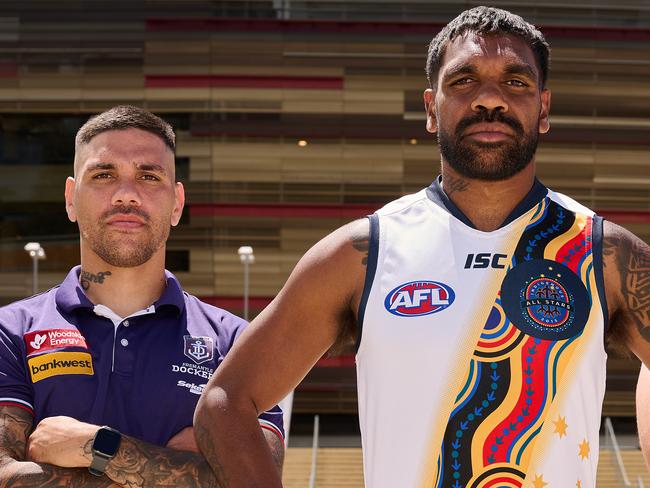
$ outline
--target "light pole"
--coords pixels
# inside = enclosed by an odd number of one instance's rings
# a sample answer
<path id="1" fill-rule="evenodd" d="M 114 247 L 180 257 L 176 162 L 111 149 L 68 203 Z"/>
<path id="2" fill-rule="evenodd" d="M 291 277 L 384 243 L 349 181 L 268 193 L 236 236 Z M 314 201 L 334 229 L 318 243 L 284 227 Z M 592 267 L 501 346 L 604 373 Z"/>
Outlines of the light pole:
<path id="1" fill-rule="evenodd" d="M 36 294 L 38 291 L 38 261 L 46 259 L 46 255 L 44 250 L 38 242 L 29 242 L 24 246 L 24 250 L 29 254 L 32 259 L 33 263 L 32 291 L 32 294 Z"/>
<path id="2" fill-rule="evenodd" d="M 240 260 L 244 266 L 244 319 L 248 321 L 249 299 L 249 266 L 255 262 L 255 257 L 253 253 L 253 248 L 250 246 L 241 246 L 238 250 Z"/>

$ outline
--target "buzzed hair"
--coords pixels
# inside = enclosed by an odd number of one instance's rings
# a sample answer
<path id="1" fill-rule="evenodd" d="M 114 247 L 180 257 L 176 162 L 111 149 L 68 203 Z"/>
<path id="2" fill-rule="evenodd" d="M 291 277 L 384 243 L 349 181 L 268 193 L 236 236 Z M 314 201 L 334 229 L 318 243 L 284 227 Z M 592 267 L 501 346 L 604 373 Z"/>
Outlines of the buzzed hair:
<path id="1" fill-rule="evenodd" d="M 434 37 L 429 46 L 426 67 L 426 74 L 431 87 L 435 87 L 439 69 L 447 45 L 458 37 L 468 32 L 479 34 L 510 35 L 517 37 L 525 41 L 534 53 L 540 73 L 540 84 L 541 88 L 545 87 L 548 75 L 550 48 L 543 34 L 533 25 L 525 21 L 522 17 L 505 10 L 491 7 L 479 6 L 463 12 L 449 23 Z"/>
<path id="2" fill-rule="evenodd" d="M 123 130 L 133 128 L 140 129 L 151 133 L 159 137 L 172 152 L 175 152 L 175 135 L 172 126 L 159 117 L 148 111 L 138 107 L 129 105 L 119 105 L 97 115 L 91 117 L 78 131 L 75 138 L 75 148 L 77 152 L 79 147 L 88 143 L 96 136 L 104 132 L 114 130 Z"/>

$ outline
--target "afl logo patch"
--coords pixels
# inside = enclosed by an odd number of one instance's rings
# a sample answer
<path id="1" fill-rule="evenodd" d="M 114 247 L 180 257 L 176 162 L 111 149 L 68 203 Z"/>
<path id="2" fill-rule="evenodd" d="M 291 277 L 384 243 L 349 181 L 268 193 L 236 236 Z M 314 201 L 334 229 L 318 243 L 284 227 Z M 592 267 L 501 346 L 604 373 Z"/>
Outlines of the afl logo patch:
<path id="1" fill-rule="evenodd" d="M 398 316 L 422 316 L 438 312 L 450 307 L 455 298 L 455 294 L 452 288 L 443 283 L 432 281 L 413 281 L 401 285 L 392 290 L 385 298 L 385 307 L 388 312 Z"/>
<path id="2" fill-rule="evenodd" d="M 507 273 L 501 291 L 501 302 L 508 319 L 524 332 L 536 338 L 551 340 L 567 339 L 580 334 L 586 325 L 590 307 L 590 300 L 585 286 L 574 272 L 562 264 L 549 260 L 534 260 L 520 263 Z"/>

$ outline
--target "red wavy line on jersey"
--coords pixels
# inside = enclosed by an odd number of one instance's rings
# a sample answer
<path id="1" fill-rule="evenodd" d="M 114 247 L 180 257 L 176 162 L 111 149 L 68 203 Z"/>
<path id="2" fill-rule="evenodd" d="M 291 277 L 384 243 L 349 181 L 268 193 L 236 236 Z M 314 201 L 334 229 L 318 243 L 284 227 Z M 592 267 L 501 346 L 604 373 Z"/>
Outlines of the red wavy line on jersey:
<path id="1" fill-rule="evenodd" d="M 591 236 L 592 222 L 592 218 L 587 218 L 585 228 L 561 247 L 554 258 L 554 260 L 566 265 L 579 276 L 580 276 L 579 264 L 584 255 L 591 250 L 591 241 L 586 239 Z M 580 251 L 571 256 L 568 262 L 565 262 L 564 259 L 575 245 L 580 246 Z M 585 240 L 586 244 L 585 246 L 581 245 L 583 240 Z"/>
<path id="2" fill-rule="evenodd" d="M 521 351 L 520 363 L 511 362 L 513 368 L 521 368 L 522 382 L 520 386 L 518 400 L 509 415 L 500 422 L 486 438 L 483 448 L 483 463 L 488 466 L 488 457 L 494 455 L 494 462 L 510 462 L 506 457 L 512 441 L 522 430 L 522 426 L 528 426 L 527 422 L 531 421 L 543 407 L 542 403 L 547 389 L 547 374 L 545 364 L 546 351 L 554 344 L 554 341 L 542 340 L 540 344 L 534 344 L 534 337 L 528 337 Z M 518 422 L 517 418 L 526 406 L 525 400 L 530 397 L 532 402 L 528 409 L 528 413 L 523 422 Z M 533 371 L 530 376 L 533 380 L 530 385 L 524 381 L 527 376 L 523 371 L 530 365 Z M 491 452 L 491 446 L 496 444 L 496 437 L 502 437 L 503 441 L 496 452 Z M 510 384 L 510 389 L 506 397 L 511 397 L 515 392 L 516 385 Z M 525 392 L 529 387 L 533 389 L 534 394 L 530 396 Z M 531 355 L 528 350 L 532 347 L 536 347 L 536 354 Z M 511 430 L 510 423 L 517 423 L 517 430 Z M 532 357 L 533 361 L 529 363 L 525 362 L 528 356 Z M 503 435 L 504 428 L 510 431 L 508 436 Z"/>
<path id="3" fill-rule="evenodd" d="M 509 483 L 513 485 L 514 486 L 520 487 L 522 486 L 522 482 L 518 480 L 506 477 L 502 477 L 491 480 L 482 486 L 482 488 L 489 488 L 499 483 Z"/>

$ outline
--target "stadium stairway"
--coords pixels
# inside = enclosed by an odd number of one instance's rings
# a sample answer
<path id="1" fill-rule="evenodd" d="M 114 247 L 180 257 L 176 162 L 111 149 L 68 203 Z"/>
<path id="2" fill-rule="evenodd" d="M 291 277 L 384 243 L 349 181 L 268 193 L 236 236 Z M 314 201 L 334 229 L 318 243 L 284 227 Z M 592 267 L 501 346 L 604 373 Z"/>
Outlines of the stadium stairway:
<path id="1" fill-rule="evenodd" d="M 319 448 L 315 488 L 363 488 L 362 460 L 361 449 L 357 448 Z M 289 448 L 287 452 L 284 466 L 283 479 L 284 488 L 308 488 L 310 472 L 312 452 L 311 448 Z M 620 481 L 613 452 L 606 449 L 601 449 L 600 454 L 596 488 L 620 488 L 624 485 Z M 623 461 L 633 487 L 637 488 L 637 477 L 641 477 L 645 487 L 650 487 L 650 474 L 647 469 L 642 455 L 639 450 L 622 450 Z"/>

